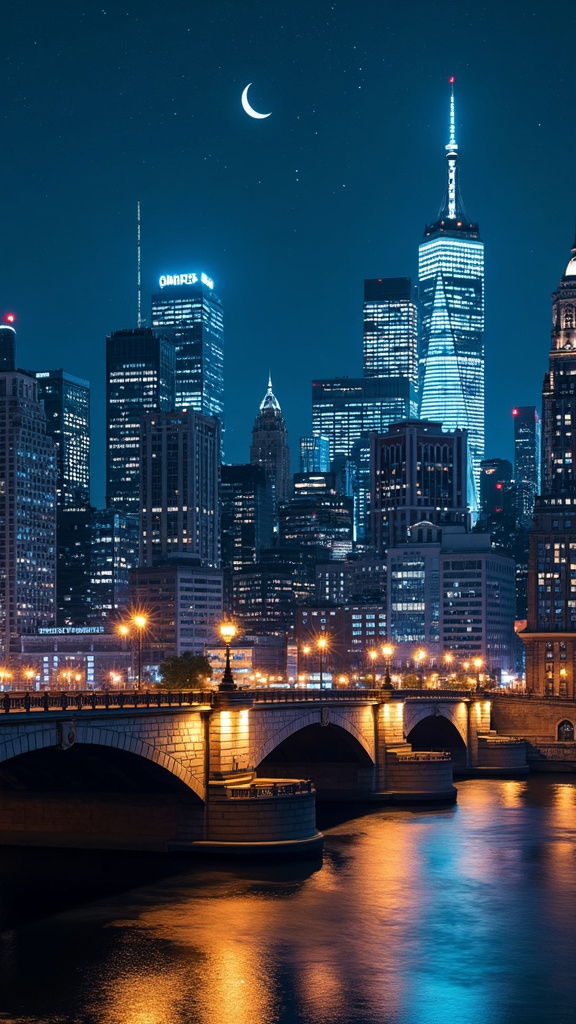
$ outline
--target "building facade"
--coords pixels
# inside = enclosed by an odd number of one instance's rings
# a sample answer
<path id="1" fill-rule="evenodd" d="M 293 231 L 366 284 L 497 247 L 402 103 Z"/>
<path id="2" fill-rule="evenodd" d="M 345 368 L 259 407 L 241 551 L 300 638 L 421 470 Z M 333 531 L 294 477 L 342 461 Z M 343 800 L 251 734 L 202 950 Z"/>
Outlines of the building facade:
<path id="1" fill-rule="evenodd" d="M 439 218 L 425 228 L 424 238 L 419 247 L 419 287 L 420 375 L 421 388 L 420 417 L 441 422 L 445 430 L 467 430 L 474 481 L 478 492 L 480 463 L 484 457 L 484 386 L 485 368 L 484 345 L 484 248 L 477 225 L 469 220 L 460 197 L 458 177 L 458 148 L 456 140 L 453 78 L 451 82 L 449 143 L 446 147 L 447 169 L 447 187 Z M 472 494 L 470 504 L 475 508 L 476 501 Z"/>
<path id="2" fill-rule="evenodd" d="M 39 398 L 44 402 L 47 432 L 52 439 L 55 447 L 57 472 L 57 509 L 86 510 L 90 504 L 90 385 L 88 381 L 73 376 L 60 369 L 49 371 L 37 371 L 34 375 L 37 381 Z"/>
<path id="3" fill-rule="evenodd" d="M 364 299 L 363 314 L 364 322 L 363 345 L 364 377 L 399 377 L 408 379 L 416 391 L 418 384 L 418 346 L 417 309 L 414 299 L 411 278 L 385 278 L 364 280 Z"/>
<path id="4" fill-rule="evenodd" d="M 150 411 L 171 410 L 174 406 L 174 386 L 175 350 L 173 341 L 149 328 L 140 328 L 116 331 L 106 339 L 106 473 L 107 505 L 126 513 L 139 512 L 140 463 L 140 423 L 143 415 Z"/>
<path id="5" fill-rule="evenodd" d="M 184 554 L 196 556 L 205 567 L 220 568 L 220 514 L 219 501 L 220 479 L 220 427 L 218 419 L 190 411 L 148 413 L 142 418 L 140 453 L 140 565 L 149 567 L 171 555 Z"/>
<path id="6" fill-rule="evenodd" d="M 520 634 L 526 650 L 526 686 L 530 692 L 576 698 L 575 678 L 576 666 L 576 484 L 574 443 L 576 416 L 576 239 L 569 262 L 552 299 L 552 325 L 549 367 L 544 379 L 542 401 L 542 493 L 536 500 L 531 531 L 528 570 L 528 613 L 526 630 Z"/>
<path id="7" fill-rule="evenodd" d="M 100 624 L 106 627 L 114 622 L 129 607 L 129 590 L 130 572 L 138 565 L 139 551 L 139 519 L 136 513 L 126 513 L 114 508 L 93 511 L 90 520 L 90 551 L 89 564 L 90 570 L 89 621 L 95 625 Z"/>
<path id="8" fill-rule="evenodd" d="M 0 537 L 0 659 L 4 660 L 19 650 L 19 636 L 36 632 L 39 627 L 54 625 L 56 612 L 56 465 L 53 441 L 47 433 L 44 407 L 38 396 L 37 383 L 31 375 L 18 372 L 0 373 Z"/>
<path id="9" fill-rule="evenodd" d="M 267 391 L 262 401 L 253 427 L 250 454 L 250 464 L 263 467 L 272 489 L 273 512 L 276 526 L 279 505 L 291 496 L 290 451 L 288 444 L 288 433 L 279 403 L 272 390 L 272 382 L 269 378 Z"/>
<path id="10" fill-rule="evenodd" d="M 371 435 L 372 498 L 371 519 L 374 544 L 377 554 L 382 555 L 386 548 L 406 541 L 409 528 L 424 518 L 437 526 L 448 522 L 468 524 L 467 489 L 469 469 L 466 431 L 458 429 L 452 432 L 444 431 L 439 422 L 410 421 L 392 425 L 385 435 Z"/>
<path id="11" fill-rule="evenodd" d="M 537 409 L 533 406 L 519 406 L 512 410 L 514 433 L 514 473 L 519 524 L 528 530 L 531 526 L 536 496 L 540 493 L 541 479 L 541 424 Z"/>
<path id="12" fill-rule="evenodd" d="M 235 573 L 252 568 L 258 563 L 262 550 L 272 546 L 273 523 L 272 492 L 263 465 L 243 465 L 221 466 L 221 554 L 224 577 L 224 606 L 227 611 L 234 613 L 232 581 Z"/>
<path id="13" fill-rule="evenodd" d="M 175 377 L 175 409 L 190 409 L 202 414 L 218 418 L 222 425 L 224 412 L 224 336 L 222 303 L 214 291 L 213 281 L 205 274 L 190 273 L 177 275 L 162 275 L 159 280 L 160 291 L 152 296 L 152 327 L 160 333 L 168 335 L 174 343 L 176 352 Z"/>
<path id="14" fill-rule="evenodd" d="M 313 432 L 327 436 L 330 443 L 330 458 L 331 462 L 338 456 L 351 457 L 355 442 L 375 431 L 382 434 L 390 424 L 414 416 L 416 407 L 416 391 L 408 378 L 398 376 L 387 378 L 353 378 L 345 377 L 312 381 L 312 412 Z"/>

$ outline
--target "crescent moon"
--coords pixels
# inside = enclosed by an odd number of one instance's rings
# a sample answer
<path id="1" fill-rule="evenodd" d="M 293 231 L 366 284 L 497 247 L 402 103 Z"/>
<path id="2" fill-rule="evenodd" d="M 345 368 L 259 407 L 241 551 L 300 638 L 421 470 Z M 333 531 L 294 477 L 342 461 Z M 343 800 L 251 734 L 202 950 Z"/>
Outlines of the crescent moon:
<path id="1" fill-rule="evenodd" d="M 244 111 L 250 116 L 257 119 L 263 119 L 270 116 L 271 112 L 265 114 L 257 112 L 250 104 L 247 97 L 248 91 L 252 83 L 249 83 L 243 91 L 241 100 Z"/>

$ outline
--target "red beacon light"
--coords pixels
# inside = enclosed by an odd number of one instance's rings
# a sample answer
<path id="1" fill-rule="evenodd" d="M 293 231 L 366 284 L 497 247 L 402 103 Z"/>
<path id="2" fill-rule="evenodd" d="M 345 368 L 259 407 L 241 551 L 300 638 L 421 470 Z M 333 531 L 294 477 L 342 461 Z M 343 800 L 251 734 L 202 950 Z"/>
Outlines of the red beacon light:
<path id="1" fill-rule="evenodd" d="M 514 417 L 518 415 L 518 410 L 517 408 L 513 408 L 512 411 L 512 416 Z"/>
<path id="2" fill-rule="evenodd" d="M 453 85 L 455 81 L 455 78 L 452 74 L 449 79 L 449 84 Z"/>
<path id="3" fill-rule="evenodd" d="M 15 322 L 16 318 L 14 314 L 12 313 L 6 313 L 4 317 L 5 322 L 11 324 Z"/>

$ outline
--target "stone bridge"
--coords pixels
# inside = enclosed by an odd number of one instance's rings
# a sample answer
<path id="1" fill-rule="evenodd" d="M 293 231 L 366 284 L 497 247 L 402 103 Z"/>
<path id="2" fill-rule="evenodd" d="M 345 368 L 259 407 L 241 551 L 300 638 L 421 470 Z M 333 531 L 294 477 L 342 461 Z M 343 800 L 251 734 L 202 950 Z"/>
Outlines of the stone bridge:
<path id="1" fill-rule="evenodd" d="M 525 770 L 524 743 L 495 736 L 490 727 L 491 700 L 486 695 L 447 691 L 313 691 L 289 690 L 222 693 L 97 693 L 5 695 L 0 704 L 0 843 L 152 849 L 203 849 L 220 845 L 313 844 L 317 841 L 314 812 L 315 794 L 324 799 L 373 800 L 453 800 L 452 769 Z"/>

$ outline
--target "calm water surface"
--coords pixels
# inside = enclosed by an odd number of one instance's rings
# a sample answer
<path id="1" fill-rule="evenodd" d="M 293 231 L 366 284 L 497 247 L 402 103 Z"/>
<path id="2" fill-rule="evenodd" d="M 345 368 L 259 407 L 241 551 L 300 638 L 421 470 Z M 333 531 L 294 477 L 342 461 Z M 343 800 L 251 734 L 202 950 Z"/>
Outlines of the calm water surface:
<path id="1" fill-rule="evenodd" d="M 8 1024 L 304 1024 L 575 1024 L 576 1015 L 576 781 L 575 777 L 534 777 L 525 781 L 469 781 L 460 783 L 457 807 L 434 811 L 379 811 L 327 828 L 324 862 L 231 870 L 179 861 L 175 864 L 127 857 L 0 852 L 0 958 L 0 1023 Z"/>

